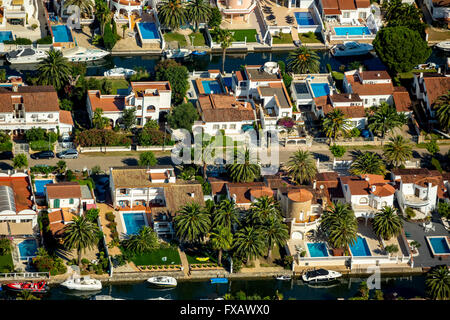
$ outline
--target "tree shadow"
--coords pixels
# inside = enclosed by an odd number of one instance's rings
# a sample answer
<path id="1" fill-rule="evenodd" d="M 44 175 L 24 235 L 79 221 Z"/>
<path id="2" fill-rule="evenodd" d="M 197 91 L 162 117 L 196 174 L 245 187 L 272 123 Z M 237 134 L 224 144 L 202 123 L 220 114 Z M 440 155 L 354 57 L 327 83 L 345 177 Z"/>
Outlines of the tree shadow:
<path id="1" fill-rule="evenodd" d="M 5 162 L 0 162 L 0 170 L 11 170 L 14 168 L 11 165 Z"/>
<path id="2" fill-rule="evenodd" d="M 172 161 L 171 156 L 164 156 L 157 159 L 158 160 L 158 164 L 163 165 L 172 165 Z"/>
<path id="3" fill-rule="evenodd" d="M 123 159 L 122 161 L 125 165 L 132 166 L 137 166 L 138 164 L 138 160 L 134 158 L 125 158 L 127 159 Z"/>
<path id="4" fill-rule="evenodd" d="M 330 157 L 327 155 L 319 153 L 313 152 L 312 153 L 312 154 L 315 159 L 319 159 L 322 162 L 330 161 Z"/>

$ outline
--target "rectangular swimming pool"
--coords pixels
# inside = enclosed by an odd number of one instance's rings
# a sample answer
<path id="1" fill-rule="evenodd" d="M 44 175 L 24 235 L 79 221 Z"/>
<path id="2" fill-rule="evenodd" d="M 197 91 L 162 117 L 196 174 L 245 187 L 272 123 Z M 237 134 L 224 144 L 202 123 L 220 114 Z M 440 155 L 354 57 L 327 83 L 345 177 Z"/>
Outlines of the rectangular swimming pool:
<path id="1" fill-rule="evenodd" d="M 298 25 L 315 25 L 314 19 L 313 19 L 312 15 L 308 12 L 295 12 L 294 14 Z"/>
<path id="2" fill-rule="evenodd" d="M 71 30 L 65 25 L 57 25 L 50 28 L 52 28 L 53 36 L 55 42 L 73 42 L 73 38 L 71 32 Z"/>
<path id="3" fill-rule="evenodd" d="M 217 80 L 203 80 L 205 81 L 201 81 L 205 94 L 214 94 L 223 93 L 223 91 L 220 84 Z"/>
<path id="4" fill-rule="evenodd" d="M 122 215 L 125 225 L 126 230 L 125 233 L 129 235 L 133 234 L 137 234 L 142 227 L 147 225 L 146 220 L 144 216 L 144 213 L 122 213 Z"/>
<path id="5" fill-rule="evenodd" d="M 0 31 L 0 43 L 2 43 L 7 40 L 13 40 L 13 36 L 11 31 Z"/>
<path id="6" fill-rule="evenodd" d="M 313 92 L 313 94 L 315 98 L 328 95 L 330 93 L 330 89 L 328 83 L 310 83 L 311 88 Z"/>
<path id="7" fill-rule="evenodd" d="M 22 260 L 26 260 L 29 258 L 35 257 L 37 253 L 37 244 L 35 240 L 31 239 L 27 239 L 18 244 L 18 246 L 20 254 L 20 259 Z"/>
<path id="8" fill-rule="evenodd" d="M 328 251 L 328 250 L 325 243 L 321 242 L 322 243 L 307 243 L 308 250 L 310 255 L 310 257 L 325 257 L 329 256 Z"/>
<path id="9" fill-rule="evenodd" d="M 357 240 L 354 244 L 350 246 L 350 249 L 352 256 L 371 256 L 371 252 L 367 243 L 367 240 L 363 238 L 360 236 L 358 236 Z"/>
<path id="10" fill-rule="evenodd" d="M 34 185 L 35 183 L 35 195 L 40 197 L 44 197 L 45 195 L 45 185 L 53 183 L 53 180 L 35 180 Z"/>
<path id="11" fill-rule="evenodd" d="M 368 35 L 372 34 L 371 33 L 367 26 L 353 26 L 351 27 L 334 27 L 334 28 L 336 35 L 342 36 L 351 35 L 360 35 L 362 36 L 363 34 Z"/>
<path id="12" fill-rule="evenodd" d="M 159 39 L 159 37 L 156 25 L 154 24 L 156 23 L 144 22 L 140 22 L 137 24 L 140 31 L 141 35 L 143 39 Z"/>
<path id="13" fill-rule="evenodd" d="M 450 248 L 447 237 L 443 236 L 429 236 L 431 237 L 427 237 L 427 239 L 434 255 L 450 255 Z"/>

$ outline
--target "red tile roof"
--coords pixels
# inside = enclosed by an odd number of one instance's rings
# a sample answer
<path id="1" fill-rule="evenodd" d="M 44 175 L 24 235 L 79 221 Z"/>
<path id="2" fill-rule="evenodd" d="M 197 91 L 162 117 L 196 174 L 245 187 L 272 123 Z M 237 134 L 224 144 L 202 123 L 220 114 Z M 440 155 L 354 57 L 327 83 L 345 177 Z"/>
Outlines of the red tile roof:
<path id="1" fill-rule="evenodd" d="M 450 77 L 444 77 L 424 77 L 423 79 L 427 93 L 429 103 L 432 106 L 438 98 L 444 94 L 448 93 L 450 89 Z"/>
<path id="2" fill-rule="evenodd" d="M 246 120 L 255 120 L 255 115 L 250 103 L 239 101 L 233 96 L 221 94 L 209 94 L 211 95 L 201 96 L 198 99 L 198 108 L 203 121 L 208 122 L 236 122 Z"/>
<path id="3" fill-rule="evenodd" d="M 393 98 L 394 102 L 397 112 L 410 112 L 412 111 L 411 106 L 411 100 L 408 91 L 403 87 L 395 87 L 394 89 Z"/>
<path id="4" fill-rule="evenodd" d="M 59 116 L 60 123 L 69 124 L 73 126 L 74 125 L 72 115 L 70 111 L 61 110 L 59 111 L 60 115 L 60 118 Z"/>
<path id="5" fill-rule="evenodd" d="M 0 88 L 0 112 L 12 112 L 14 109 L 14 103 L 23 103 L 24 107 L 27 112 L 56 112 L 60 110 L 58 97 L 55 89 L 51 86 L 19 86 L 17 93 L 7 88 Z"/>
<path id="6" fill-rule="evenodd" d="M 33 203 L 31 199 L 31 187 L 28 181 L 28 177 L 0 177 L 0 185 L 5 186 L 9 186 L 13 190 L 14 194 L 14 200 L 17 213 L 23 210 L 28 209 L 32 209 Z"/>
<path id="7" fill-rule="evenodd" d="M 49 199 L 65 199 L 76 198 L 80 199 L 81 197 L 81 189 L 79 183 L 75 182 L 60 182 L 62 183 L 58 183 L 50 184 L 46 185 L 47 194 Z"/>
<path id="8" fill-rule="evenodd" d="M 92 111 L 98 108 L 102 109 L 105 112 L 121 112 L 125 107 L 125 97 L 116 95 L 117 96 L 107 95 L 101 95 L 100 91 L 96 90 L 88 90 L 88 96 L 92 107 Z"/>

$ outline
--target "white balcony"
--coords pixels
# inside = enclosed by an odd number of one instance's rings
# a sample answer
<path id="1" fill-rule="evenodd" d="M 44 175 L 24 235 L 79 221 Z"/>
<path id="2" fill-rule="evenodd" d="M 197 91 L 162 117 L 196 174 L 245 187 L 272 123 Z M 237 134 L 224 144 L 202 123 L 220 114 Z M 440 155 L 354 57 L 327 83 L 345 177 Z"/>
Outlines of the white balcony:
<path id="1" fill-rule="evenodd" d="M 427 206 L 429 205 L 431 201 L 428 199 L 421 199 L 413 195 L 405 195 L 404 197 L 404 201 L 405 205 L 412 207 L 418 208 Z"/>

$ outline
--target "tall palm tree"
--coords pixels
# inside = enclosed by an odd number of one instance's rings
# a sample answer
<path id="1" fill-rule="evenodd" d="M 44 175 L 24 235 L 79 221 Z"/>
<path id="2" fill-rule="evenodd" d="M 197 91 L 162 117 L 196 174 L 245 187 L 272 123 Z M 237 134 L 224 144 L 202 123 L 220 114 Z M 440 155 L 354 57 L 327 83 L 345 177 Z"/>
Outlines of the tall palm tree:
<path id="1" fill-rule="evenodd" d="M 441 125 L 443 130 L 450 131 L 450 91 L 449 91 L 445 94 L 439 97 L 436 101 L 433 108 L 437 109 L 436 114 L 437 112 L 437 117 Z"/>
<path id="2" fill-rule="evenodd" d="M 213 225 L 217 227 L 218 226 L 225 227 L 231 229 L 234 223 L 238 223 L 238 217 L 239 213 L 235 205 L 234 201 L 226 199 L 223 199 L 216 207 L 215 214 L 213 220 Z"/>
<path id="3" fill-rule="evenodd" d="M 215 137 L 210 138 L 209 135 L 206 139 L 203 134 L 201 142 L 196 142 L 195 146 L 191 150 L 191 157 L 194 161 L 194 163 L 202 165 L 203 178 L 205 182 L 207 178 L 207 165 L 212 162 L 215 155 L 215 150 L 214 143 Z"/>
<path id="4" fill-rule="evenodd" d="M 336 220 L 344 218 L 349 215 L 350 215 L 352 210 L 349 204 L 344 204 L 339 202 L 337 203 L 332 205 L 326 208 L 321 216 L 320 228 L 326 233 L 331 229 L 334 224 Z"/>
<path id="5" fill-rule="evenodd" d="M 96 108 L 93 115 L 92 122 L 93 126 L 98 129 L 102 129 L 106 127 L 108 125 L 109 121 L 109 119 L 105 117 L 103 117 L 103 110 L 100 108 Z"/>
<path id="6" fill-rule="evenodd" d="M 207 2 L 203 0 L 189 0 L 189 1 L 186 7 L 187 15 L 190 21 L 194 23 L 195 25 L 195 32 L 198 32 L 199 27 L 199 23 L 203 23 L 208 21 L 210 19 L 212 10 L 211 7 L 208 2 Z"/>
<path id="7" fill-rule="evenodd" d="M 350 122 L 349 120 L 345 118 L 344 113 L 338 109 L 334 109 L 334 110 L 326 114 L 322 121 L 322 127 L 324 132 L 326 136 L 330 138 L 330 146 L 331 144 L 331 139 L 335 140 L 339 133 L 345 133 L 349 130 Z"/>
<path id="8" fill-rule="evenodd" d="M 368 152 L 363 152 L 359 151 L 357 155 L 355 160 L 351 164 L 349 172 L 354 175 L 373 174 L 384 175 L 386 172 L 386 168 L 384 163 L 381 157 L 377 153 L 366 151 Z"/>
<path id="9" fill-rule="evenodd" d="M 93 223 L 83 216 L 79 217 L 75 217 L 72 222 L 66 225 L 63 230 L 63 236 L 64 246 L 68 249 L 76 249 L 78 256 L 78 265 L 81 266 L 81 257 L 82 251 L 86 251 L 86 249 L 91 249 L 95 247 L 99 240 L 98 234 L 99 228 Z"/>
<path id="10" fill-rule="evenodd" d="M 392 236 L 396 236 L 400 234 L 402 229 L 403 224 L 395 208 L 389 206 L 385 206 L 379 212 L 375 214 L 373 221 L 373 229 L 376 234 L 381 237 L 385 240 L 389 240 Z"/>
<path id="11" fill-rule="evenodd" d="M 181 0 L 163 0 L 157 4 L 158 12 L 158 17 L 162 25 L 172 30 L 176 30 L 180 28 L 186 21 L 186 15 L 187 13 L 185 8 L 183 5 Z"/>
<path id="12" fill-rule="evenodd" d="M 258 228 L 251 226 L 246 226 L 238 231 L 235 235 L 235 239 L 233 248 L 236 250 L 236 254 L 241 257 L 246 261 L 251 260 L 260 256 L 264 253 L 265 247 L 265 242 L 260 230 Z"/>
<path id="13" fill-rule="evenodd" d="M 396 168 L 407 161 L 412 158 L 412 146 L 400 135 L 395 136 L 397 137 L 390 138 L 390 142 L 383 147 L 384 153 L 383 151 L 384 156 L 388 161 L 392 163 L 395 168 Z"/>
<path id="14" fill-rule="evenodd" d="M 179 210 L 177 215 L 174 219 L 175 224 L 176 234 L 182 241 L 190 243 L 198 242 L 202 241 L 208 232 L 211 224 L 209 216 L 200 206 L 199 204 L 193 202 L 186 205 Z"/>
<path id="15" fill-rule="evenodd" d="M 232 246 L 233 240 L 233 236 L 230 230 L 230 228 L 222 226 L 217 226 L 210 232 L 209 236 L 209 240 L 213 248 L 218 251 L 218 265 L 220 266 L 221 265 L 222 255 L 223 250 L 230 250 Z"/>
<path id="16" fill-rule="evenodd" d="M 220 29 L 216 28 L 217 35 L 217 39 L 223 51 L 222 60 L 222 71 L 223 75 L 225 73 L 224 68 L 225 64 L 226 52 L 227 48 L 231 46 L 232 41 L 233 37 L 232 33 L 227 29 Z"/>
<path id="17" fill-rule="evenodd" d="M 248 217 L 249 217 L 251 224 L 264 224 L 268 220 L 272 218 L 275 219 L 280 219 L 282 218 L 281 214 L 281 210 L 279 202 L 272 197 L 264 196 L 257 199 L 251 204 Z"/>
<path id="18" fill-rule="evenodd" d="M 428 273 L 425 281 L 429 294 L 433 299 L 438 300 L 448 300 L 450 297 L 450 272 L 447 265 L 441 265 L 434 268 Z"/>
<path id="19" fill-rule="evenodd" d="M 67 8 L 71 5 L 76 6 L 80 9 L 80 13 L 85 16 L 91 17 L 92 15 L 94 6 L 95 6 L 93 1 L 91 0 L 65 0 L 64 3 L 64 7 Z"/>
<path id="20" fill-rule="evenodd" d="M 372 109 L 374 111 L 372 115 L 369 115 L 368 120 L 368 128 L 374 132 L 375 134 L 380 135 L 384 139 L 386 133 L 389 132 L 395 128 L 407 123 L 407 117 L 402 113 L 397 113 L 395 107 L 391 106 L 386 102 L 382 102 L 380 105 Z"/>
<path id="21" fill-rule="evenodd" d="M 272 218 L 267 219 L 264 225 L 262 226 L 261 231 L 263 238 L 266 239 L 267 251 L 267 256 L 270 260 L 272 250 L 275 244 L 280 248 L 284 247 L 288 239 L 290 238 L 288 226 L 282 222 L 283 221 L 279 218 L 270 217 Z"/>
<path id="22" fill-rule="evenodd" d="M 298 150 L 292 155 L 287 163 L 286 169 L 290 177 L 299 184 L 311 182 L 315 176 L 317 172 L 317 170 L 315 162 L 311 155 L 309 151 Z"/>
<path id="23" fill-rule="evenodd" d="M 47 55 L 38 65 L 37 69 L 39 74 L 38 78 L 38 82 L 43 85 L 51 85 L 57 90 L 63 88 L 65 84 L 67 84 L 69 80 L 69 76 L 71 75 L 71 66 L 68 60 L 63 55 L 61 51 L 57 51 L 52 49 L 53 50 L 47 51 Z"/>
<path id="24" fill-rule="evenodd" d="M 347 246 L 354 244 L 357 238 L 357 222 L 354 213 L 349 204 L 337 203 L 328 208 L 322 213 L 320 228 L 324 231 L 328 238 L 329 243 L 335 248 L 341 248 L 346 250 Z"/>
<path id="25" fill-rule="evenodd" d="M 158 238 L 156 234 L 151 227 L 145 226 L 140 229 L 138 233 L 133 235 L 128 239 L 124 240 L 124 246 L 127 250 L 138 253 L 141 253 L 153 250 L 158 248 Z"/>
<path id="26" fill-rule="evenodd" d="M 110 22 L 111 18 L 111 11 L 109 7 L 107 2 L 99 0 L 100 1 L 95 1 L 95 16 L 96 18 L 99 22 L 101 35 L 103 36 L 104 34 L 104 27 L 106 23 Z"/>
<path id="27" fill-rule="evenodd" d="M 319 72 L 319 65 L 320 61 L 319 57 L 316 52 L 307 47 L 302 46 L 289 53 L 287 60 L 287 64 L 288 70 L 294 73 L 315 73 Z"/>
<path id="28" fill-rule="evenodd" d="M 244 162 L 242 163 L 234 163 L 226 166 L 227 171 L 230 178 L 235 182 L 252 182 L 260 176 L 260 168 L 259 164 L 255 163 L 251 163 L 250 152 L 247 148 L 244 152 L 238 150 L 239 155 L 235 162 Z"/>

